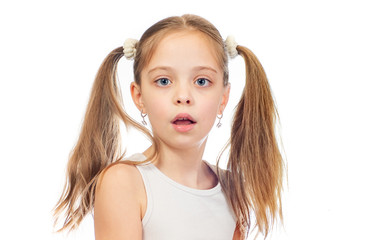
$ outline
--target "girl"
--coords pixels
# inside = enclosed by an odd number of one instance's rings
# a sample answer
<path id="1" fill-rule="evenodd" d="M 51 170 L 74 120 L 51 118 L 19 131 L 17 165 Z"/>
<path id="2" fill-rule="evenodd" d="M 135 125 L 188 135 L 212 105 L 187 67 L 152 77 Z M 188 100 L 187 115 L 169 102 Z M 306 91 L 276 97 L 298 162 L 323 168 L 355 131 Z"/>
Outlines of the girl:
<path id="1" fill-rule="evenodd" d="M 66 186 L 55 210 L 56 219 L 65 211 L 66 217 L 62 230 L 76 228 L 89 211 L 94 211 L 95 234 L 97 240 L 111 239 L 244 239 L 254 225 L 266 238 L 276 218 L 282 218 L 281 203 L 283 164 L 275 136 L 276 111 L 267 79 L 262 66 L 250 50 L 237 44 L 230 37 L 224 42 L 219 32 L 211 23 L 200 17 L 192 15 L 185 15 L 181 17 L 171 17 L 160 21 L 148 29 L 138 41 L 129 39 L 123 46 L 112 51 L 103 62 L 96 76 L 80 136 L 68 162 Z M 240 55 L 245 59 L 247 81 L 235 113 L 229 142 L 230 152 L 226 171 L 217 166 L 213 166 L 202 160 L 208 134 L 217 118 L 219 128 L 223 112 L 228 102 L 230 87 L 228 80 L 228 53 L 231 58 Z M 133 120 L 125 111 L 116 75 L 118 61 L 124 56 L 134 60 L 134 80 L 130 88 L 131 96 L 143 119 L 142 125 Z M 128 127 L 133 126 L 151 138 L 152 144 L 145 152 L 134 155 L 124 160 L 120 150 L 120 131 L 119 126 L 121 119 Z M 148 118 L 152 127 L 152 135 L 145 127 Z"/>

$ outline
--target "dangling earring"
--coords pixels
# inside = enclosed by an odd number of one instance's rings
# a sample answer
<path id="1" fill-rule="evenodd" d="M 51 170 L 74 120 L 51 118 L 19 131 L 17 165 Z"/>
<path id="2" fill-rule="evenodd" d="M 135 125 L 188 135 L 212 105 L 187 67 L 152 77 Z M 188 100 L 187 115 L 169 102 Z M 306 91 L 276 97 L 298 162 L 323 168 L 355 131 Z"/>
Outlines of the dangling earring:
<path id="1" fill-rule="evenodd" d="M 145 127 L 147 125 L 147 121 L 146 123 L 145 118 L 147 115 L 148 114 L 143 114 L 143 108 L 141 111 L 141 116 L 143 120 L 142 119 L 142 123 Z"/>
<path id="2" fill-rule="evenodd" d="M 223 112 L 219 117 L 217 114 L 217 119 L 218 117 L 219 121 L 216 126 L 219 128 L 222 126 L 221 120 L 223 116 Z"/>

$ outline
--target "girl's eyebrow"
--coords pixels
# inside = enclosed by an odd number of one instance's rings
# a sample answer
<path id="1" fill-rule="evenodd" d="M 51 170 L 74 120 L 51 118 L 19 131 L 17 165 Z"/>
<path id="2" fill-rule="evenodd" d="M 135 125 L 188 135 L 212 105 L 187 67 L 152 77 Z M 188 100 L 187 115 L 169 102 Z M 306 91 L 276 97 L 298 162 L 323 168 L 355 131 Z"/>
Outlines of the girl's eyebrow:
<path id="1" fill-rule="evenodd" d="M 209 66 L 197 66 L 199 67 L 194 67 L 193 69 L 194 71 L 207 70 L 211 71 L 215 73 L 217 73 L 216 69 L 213 68 Z"/>
<path id="2" fill-rule="evenodd" d="M 159 67 L 155 67 L 149 70 L 148 73 L 148 74 L 152 74 L 151 73 L 156 71 L 159 70 L 169 71 L 173 71 L 171 67 L 165 66 L 157 66 Z"/>
<path id="3" fill-rule="evenodd" d="M 197 66 L 193 68 L 193 71 L 197 71 L 206 70 L 211 71 L 215 73 L 219 73 L 215 69 L 209 66 Z M 159 67 L 155 67 L 149 70 L 148 73 L 149 74 L 158 70 L 170 71 L 174 71 L 172 70 L 174 69 L 168 66 L 157 66 Z"/>

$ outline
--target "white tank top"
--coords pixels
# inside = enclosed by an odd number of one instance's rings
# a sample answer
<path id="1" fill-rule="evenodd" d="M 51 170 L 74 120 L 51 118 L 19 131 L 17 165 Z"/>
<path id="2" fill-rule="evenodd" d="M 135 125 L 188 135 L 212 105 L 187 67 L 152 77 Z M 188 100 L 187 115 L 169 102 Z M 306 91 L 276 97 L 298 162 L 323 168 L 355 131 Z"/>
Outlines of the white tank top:
<path id="1" fill-rule="evenodd" d="M 236 221 L 232 209 L 228 204 L 219 182 L 213 189 L 204 190 L 194 189 L 180 184 L 169 178 L 157 168 L 153 163 L 145 165 L 136 165 L 142 176 L 146 192 L 147 200 L 147 210 L 142 220 L 143 230 L 143 240 L 150 240 L 232 240 L 236 225 Z M 147 158 L 142 154 L 135 154 L 127 159 L 138 161 L 142 161 Z M 214 172 L 214 167 L 207 163 Z"/>

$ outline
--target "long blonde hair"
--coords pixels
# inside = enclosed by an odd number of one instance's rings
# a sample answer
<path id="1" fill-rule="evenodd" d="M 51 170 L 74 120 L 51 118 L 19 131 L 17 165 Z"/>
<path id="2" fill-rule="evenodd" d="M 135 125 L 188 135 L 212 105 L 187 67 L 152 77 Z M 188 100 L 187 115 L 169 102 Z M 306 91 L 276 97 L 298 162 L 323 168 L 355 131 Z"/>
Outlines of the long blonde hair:
<path id="1" fill-rule="evenodd" d="M 237 225 L 242 236 L 247 236 L 252 227 L 250 214 L 254 212 L 256 220 L 254 224 L 261 233 L 266 237 L 277 218 L 282 218 L 281 196 L 284 165 L 275 136 L 275 123 L 278 116 L 265 73 L 259 61 L 249 49 L 239 45 L 236 50 L 244 58 L 246 69 L 246 83 L 235 113 L 229 142 L 230 152 L 226 171 L 219 171 L 219 157 L 217 163 L 219 180 L 230 204 L 238 220 Z M 124 155 L 121 151 L 120 121 L 124 122 L 127 127 L 134 127 L 141 131 L 152 141 L 155 152 L 145 162 L 151 161 L 158 153 L 158 144 L 149 131 L 134 120 L 124 111 L 120 88 L 117 79 L 117 63 L 123 55 L 123 47 L 119 47 L 111 52 L 104 60 L 97 74 L 93 87 L 79 138 L 77 143 L 71 153 L 67 168 L 67 180 L 62 194 L 55 208 L 54 214 L 57 221 L 64 212 L 66 220 L 59 231 L 75 229 L 85 216 L 93 209 L 96 183 L 99 176 L 111 163 L 121 161 Z M 134 63 L 134 72 L 135 82 L 140 85 L 141 81 L 140 73 L 149 61 L 157 45 L 164 36 L 171 32 L 189 29 L 202 32 L 212 41 L 217 54 L 217 59 L 224 72 L 224 85 L 228 85 L 228 61 L 223 40 L 217 29 L 208 21 L 198 16 L 186 14 L 180 17 L 170 17 L 162 20 L 150 27 L 142 36 L 137 45 L 137 53 Z M 139 162 L 130 162 L 131 165 Z"/>

